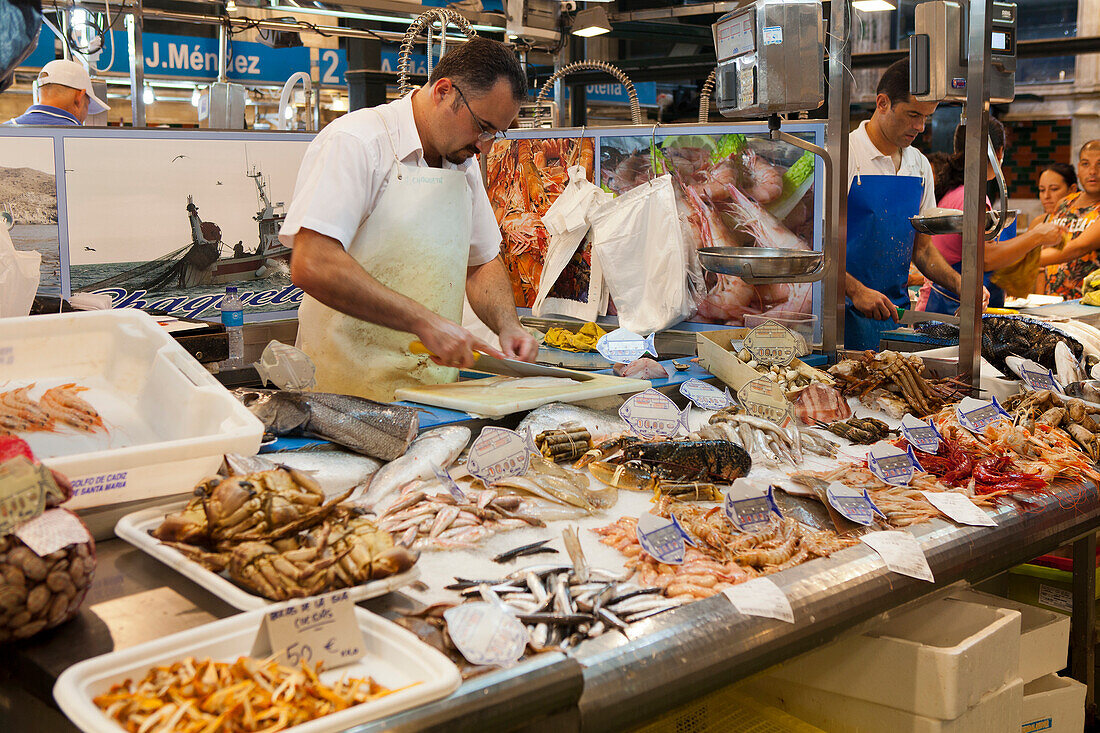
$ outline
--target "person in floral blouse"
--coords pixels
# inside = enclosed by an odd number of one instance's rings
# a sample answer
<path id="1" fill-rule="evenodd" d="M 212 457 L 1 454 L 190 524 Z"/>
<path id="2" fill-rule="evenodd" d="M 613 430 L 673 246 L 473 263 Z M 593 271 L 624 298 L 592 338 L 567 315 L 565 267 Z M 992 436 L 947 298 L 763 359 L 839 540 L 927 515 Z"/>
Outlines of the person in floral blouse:
<path id="1" fill-rule="evenodd" d="M 1043 248 L 1039 264 L 1045 266 L 1045 285 L 1047 294 L 1061 295 L 1067 299 L 1082 298 L 1082 285 L 1084 277 L 1100 267 L 1100 158 L 1100 140 L 1093 140 L 1083 146 L 1080 153 L 1077 174 L 1080 191 L 1063 199 L 1054 213 L 1047 216 L 1047 220 L 1062 226 L 1067 233 L 1065 241 L 1058 246 Z"/>

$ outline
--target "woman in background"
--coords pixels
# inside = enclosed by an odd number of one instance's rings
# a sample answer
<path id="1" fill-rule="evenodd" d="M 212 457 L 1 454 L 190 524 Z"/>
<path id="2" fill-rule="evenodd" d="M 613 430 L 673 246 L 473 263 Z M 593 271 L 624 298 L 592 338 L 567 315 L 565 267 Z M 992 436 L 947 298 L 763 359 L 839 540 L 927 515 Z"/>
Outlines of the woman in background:
<path id="1" fill-rule="evenodd" d="M 1077 170 L 1078 183 L 1081 190 L 1063 198 L 1047 223 L 1054 223 L 1065 229 L 1066 235 L 1057 246 L 1044 245 L 1040 261 L 1046 268 L 1046 292 L 1072 299 L 1081 298 L 1084 277 L 1100 266 L 1097 251 L 1100 247 L 1100 140 L 1094 140 L 1085 144 L 1080 151 Z"/>
<path id="2" fill-rule="evenodd" d="M 984 283 L 990 294 L 988 307 L 1003 307 L 1005 292 L 991 280 L 992 272 L 1016 265 L 1037 248 L 1061 241 L 1061 229 L 1055 224 L 1044 223 L 1031 228 L 1026 233 L 1003 240 L 984 243 Z M 935 178 L 935 190 L 939 208 L 963 209 L 963 198 L 965 125 L 958 125 L 954 137 L 954 153 L 950 155 L 941 154 L 930 156 Z M 959 306 L 959 296 L 931 283 L 924 283 L 918 296 L 917 310 L 949 314 L 954 314 Z M 961 272 L 962 248 L 962 234 L 933 235 L 932 241 L 948 263 Z M 1003 160 L 1006 143 L 1005 127 L 992 116 L 989 121 L 989 139 L 999 160 Z M 986 163 L 986 181 L 994 179 L 993 165 Z M 1036 279 L 1033 268 L 1023 289 L 1028 289 Z M 986 198 L 986 208 L 992 205 Z"/>
<path id="3" fill-rule="evenodd" d="M 1057 210 L 1058 204 L 1067 196 L 1078 191 L 1076 174 L 1072 165 L 1057 162 L 1048 164 L 1041 169 L 1038 180 L 1038 199 L 1045 213 L 1037 217 L 1031 222 L 1031 227 L 1044 221 Z"/>

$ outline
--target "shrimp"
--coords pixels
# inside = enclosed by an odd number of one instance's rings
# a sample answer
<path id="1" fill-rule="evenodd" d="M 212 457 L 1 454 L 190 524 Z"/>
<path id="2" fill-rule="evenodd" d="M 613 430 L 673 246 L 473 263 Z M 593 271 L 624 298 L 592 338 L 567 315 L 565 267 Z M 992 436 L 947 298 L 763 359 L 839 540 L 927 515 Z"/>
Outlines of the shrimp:
<path id="1" fill-rule="evenodd" d="M 764 247 L 809 250 L 810 245 L 790 231 L 759 203 L 745 194 L 734 186 L 727 186 L 732 200 L 718 209 L 730 217 L 738 230 L 746 232 L 754 238 L 757 246 Z"/>
<path id="2" fill-rule="evenodd" d="M 689 210 L 688 221 L 693 226 L 701 246 L 740 246 L 738 242 L 726 226 L 718 212 L 706 201 L 699 194 L 693 187 L 681 185 L 676 187 L 682 192 Z"/>
<path id="3" fill-rule="evenodd" d="M 759 296 L 755 288 L 737 277 L 717 274 L 718 283 L 699 304 L 697 313 L 698 317 L 710 322 L 731 325 L 743 325 L 744 314 L 758 314 L 762 312 Z"/>
<path id="4" fill-rule="evenodd" d="M 741 183 L 747 194 L 751 196 L 762 206 L 769 204 L 779 198 L 783 191 L 782 175 L 777 168 L 758 155 L 750 149 L 743 157 L 743 175 Z"/>
<path id="5" fill-rule="evenodd" d="M 40 405 L 51 417 L 59 422 L 64 423 L 84 432 L 92 432 L 105 426 L 99 414 L 88 402 L 78 396 L 80 392 L 87 391 L 88 387 L 81 387 L 72 382 L 47 390 L 43 395 L 40 401 Z"/>
<path id="6" fill-rule="evenodd" d="M 8 391 L 0 394 L 0 428 L 16 432 L 49 431 L 54 430 L 54 418 L 26 394 L 35 386 L 32 384 L 27 386 Z"/>

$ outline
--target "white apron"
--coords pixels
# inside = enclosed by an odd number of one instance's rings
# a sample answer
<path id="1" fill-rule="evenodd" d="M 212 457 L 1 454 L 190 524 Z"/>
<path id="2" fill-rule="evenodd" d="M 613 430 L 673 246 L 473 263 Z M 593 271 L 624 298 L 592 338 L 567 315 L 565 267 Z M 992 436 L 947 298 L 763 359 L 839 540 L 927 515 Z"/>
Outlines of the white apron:
<path id="1" fill-rule="evenodd" d="M 441 316 L 457 323 L 462 319 L 472 217 L 471 194 L 461 170 L 410 166 L 399 162 L 390 137 L 395 160 L 386 188 L 375 208 L 358 229 L 347 251 L 379 283 L 420 303 Z M 426 357 L 410 355 L 408 345 L 417 337 L 339 313 L 307 295 L 300 306 L 297 345 L 315 361 L 317 391 L 357 395 L 379 401 L 392 401 L 397 388 L 456 381 L 459 370 L 436 365 Z"/>

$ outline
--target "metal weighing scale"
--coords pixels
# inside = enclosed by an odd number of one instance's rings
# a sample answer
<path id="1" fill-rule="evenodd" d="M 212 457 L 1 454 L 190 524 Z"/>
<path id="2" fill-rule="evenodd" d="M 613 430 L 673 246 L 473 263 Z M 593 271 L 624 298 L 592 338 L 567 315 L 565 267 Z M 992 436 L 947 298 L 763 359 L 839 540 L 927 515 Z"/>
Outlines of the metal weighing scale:
<path id="1" fill-rule="evenodd" d="M 780 131 L 780 113 L 795 113 L 817 109 L 824 103 L 824 79 L 822 73 L 806 73 L 821 68 L 824 57 L 824 26 L 821 0 L 758 0 L 750 5 L 725 14 L 712 27 L 717 59 L 715 101 L 723 116 L 733 118 L 769 116 L 770 139 L 783 141 L 821 157 L 826 166 L 826 192 L 833 183 L 832 160 L 825 149 Z M 751 284 L 804 282 L 821 280 L 826 272 L 823 252 L 800 252 L 794 257 L 790 251 L 747 247 L 710 247 L 699 250 L 701 265 L 708 271 L 738 276 Z"/>

